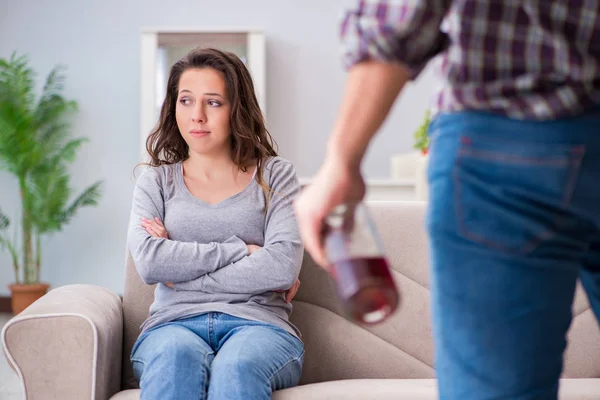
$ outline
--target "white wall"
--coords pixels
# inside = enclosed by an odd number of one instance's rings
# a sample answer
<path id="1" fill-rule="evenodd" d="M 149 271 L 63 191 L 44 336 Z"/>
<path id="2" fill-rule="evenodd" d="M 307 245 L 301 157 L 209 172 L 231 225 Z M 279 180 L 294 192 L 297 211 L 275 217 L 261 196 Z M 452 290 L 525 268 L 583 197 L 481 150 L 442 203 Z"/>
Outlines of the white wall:
<path id="1" fill-rule="evenodd" d="M 41 278 L 55 286 L 73 283 L 91 283 L 105 286 L 117 292 L 122 292 L 126 229 L 133 185 L 132 170 L 138 160 L 139 148 L 139 48 L 141 27 L 172 26 L 200 27 L 245 26 L 264 28 L 267 40 L 267 85 L 269 128 L 279 144 L 282 155 L 294 162 L 300 175 L 306 177 L 315 173 L 323 158 L 326 138 L 337 110 L 345 75 L 339 64 L 338 23 L 344 5 L 355 4 L 354 0 L 323 1 L 319 0 L 223 0 L 219 1 L 185 0 L 170 2 L 155 0 L 60 0 L 51 2 L 40 0 L 0 0 L 0 57 L 8 57 L 14 50 L 29 54 L 33 66 L 42 78 L 56 63 L 68 65 L 67 96 L 78 101 L 80 110 L 73 127 L 74 134 L 89 137 L 91 142 L 84 147 L 73 169 L 73 183 L 78 190 L 98 179 L 105 179 L 104 195 L 98 207 L 83 210 L 65 230 L 46 241 Z M 389 177 L 389 156 L 412 149 L 412 131 L 419 125 L 431 93 L 434 82 L 429 72 L 407 90 L 396 106 L 393 114 L 371 147 L 364 169 L 368 177 Z M 11 213 L 18 209 L 16 182 L 0 172 L 0 207 Z M 6 286 L 13 278 L 8 255 L 0 252 L 0 295 L 9 293 Z"/>

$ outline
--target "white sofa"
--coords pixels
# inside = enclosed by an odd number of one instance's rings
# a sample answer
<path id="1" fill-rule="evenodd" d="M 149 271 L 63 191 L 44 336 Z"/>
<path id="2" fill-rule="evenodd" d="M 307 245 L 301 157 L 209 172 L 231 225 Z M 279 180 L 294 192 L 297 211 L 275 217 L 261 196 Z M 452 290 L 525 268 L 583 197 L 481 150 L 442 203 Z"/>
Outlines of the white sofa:
<path id="1" fill-rule="evenodd" d="M 374 217 L 384 240 L 402 298 L 402 307 L 388 322 L 367 329 L 349 322 L 341 317 L 332 282 L 324 271 L 318 268 L 306 256 L 301 274 L 302 286 L 294 302 L 293 321 L 302 331 L 306 349 L 305 363 L 300 386 L 275 393 L 273 398 L 279 400 L 322 400 L 329 399 L 364 400 L 437 399 L 429 305 L 429 279 L 426 236 L 423 225 L 425 202 L 383 202 L 370 204 Z M 7 324 L 2 335 L 4 349 L 11 364 L 21 377 L 28 400 L 44 399 L 84 400 L 89 399 L 137 400 L 140 393 L 133 378 L 128 356 L 153 298 L 153 287 L 143 284 L 129 256 L 126 265 L 126 283 L 123 301 L 116 295 L 101 287 L 82 285 L 67 286 L 53 290 Z M 581 288 L 578 288 L 574 305 L 574 321 L 568 335 L 569 345 L 565 355 L 564 378 L 561 382 L 561 400 L 600 399 L 600 331 Z"/>

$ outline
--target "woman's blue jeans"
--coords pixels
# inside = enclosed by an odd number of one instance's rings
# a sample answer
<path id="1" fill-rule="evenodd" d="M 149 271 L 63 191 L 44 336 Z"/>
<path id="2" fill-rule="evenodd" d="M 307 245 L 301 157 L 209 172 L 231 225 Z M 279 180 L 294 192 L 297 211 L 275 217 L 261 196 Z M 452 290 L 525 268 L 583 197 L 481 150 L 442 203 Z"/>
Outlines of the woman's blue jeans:
<path id="1" fill-rule="evenodd" d="M 142 333 L 134 345 L 131 357 L 135 376 L 140 382 L 141 400 L 196 399 L 270 399 L 273 391 L 297 385 L 301 375 L 304 352 L 303 344 L 299 339 L 282 329 L 273 325 L 243 319 L 220 313 L 207 313 L 199 316 L 163 324 Z"/>

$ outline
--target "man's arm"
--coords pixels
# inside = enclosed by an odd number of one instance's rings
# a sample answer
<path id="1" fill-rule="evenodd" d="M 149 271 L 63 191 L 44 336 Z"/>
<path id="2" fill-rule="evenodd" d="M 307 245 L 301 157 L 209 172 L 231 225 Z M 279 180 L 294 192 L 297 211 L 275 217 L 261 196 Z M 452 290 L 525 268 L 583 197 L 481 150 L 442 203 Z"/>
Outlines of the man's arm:
<path id="1" fill-rule="evenodd" d="M 440 31 L 440 25 L 451 4 L 451 0 L 420 0 L 416 1 L 398 0 L 361 0 L 356 8 L 349 10 L 345 15 L 341 28 L 344 66 L 349 70 L 345 92 L 336 123 L 328 147 L 328 157 L 348 165 L 353 168 L 357 168 L 365 153 L 369 143 L 387 116 L 395 100 L 406 82 L 416 77 L 431 58 L 446 48 L 448 44 L 448 36 Z"/>
<path id="2" fill-rule="evenodd" d="M 182 282 L 191 280 L 241 259 L 248 254 L 248 248 L 242 240 L 234 236 L 223 243 L 213 243 L 203 244 L 173 241 L 165 238 L 154 238 L 142 226 L 142 217 L 153 221 L 156 216 L 164 222 L 164 203 L 159 175 L 155 168 L 150 168 L 142 174 L 139 178 L 134 191 L 128 238 L 128 244 L 138 272 L 142 280 L 147 284 L 171 282 Z"/>
<path id="3" fill-rule="evenodd" d="M 300 196 L 295 206 L 300 232 L 306 249 L 317 263 L 324 267 L 328 266 L 322 243 L 321 233 L 324 219 L 338 204 L 362 200 L 366 188 L 359 168 L 369 143 L 387 116 L 395 100 L 408 80 L 415 78 L 431 58 L 443 50 L 448 44 L 448 37 L 440 31 L 440 25 L 451 4 L 450 0 L 418 0 L 414 1 L 392 0 L 387 1 L 361 0 L 357 8 L 348 12 L 342 24 L 342 38 L 344 50 L 344 64 L 349 69 L 345 92 L 337 119 L 330 138 L 325 162 L 312 183 Z"/>
<path id="4" fill-rule="evenodd" d="M 386 118 L 394 102 L 403 86 L 409 79 L 408 71 L 401 64 L 376 61 L 364 61 L 350 68 L 348 74 L 345 92 L 336 123 L 328 143 L 327 158 L 354 168 L 358 168 L 370 141 Z"/>

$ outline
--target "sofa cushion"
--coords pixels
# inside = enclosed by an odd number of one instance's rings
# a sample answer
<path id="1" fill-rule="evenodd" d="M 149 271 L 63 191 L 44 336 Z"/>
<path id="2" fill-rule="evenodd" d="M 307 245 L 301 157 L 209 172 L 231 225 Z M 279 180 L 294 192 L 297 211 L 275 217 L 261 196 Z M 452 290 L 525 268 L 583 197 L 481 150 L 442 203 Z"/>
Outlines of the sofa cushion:
<path id="1" fill-rule="evenodd" d="M 303 400 L 307 399 L 316 400 L 336 400 L 340 399 L 349 400 L 365 400 L 369 399 L 386 400 L 437 400 L 437 388 L 435 379 L 357 379 L 355 380 L 344 380 L 319 383 L 301 386 L 276 392 L 273 396 L 273 400 Z"/>
<path id="2" fill-rule="evenodd" d="M 436 380 L 432 379 L 399 380 L 393 379 L 361 379 L 359 380 L 346 380 L 320 383 L 301 386 L 276 392 L 273 396 L 273 400 L 331 400 L 335 399 L 356 400 L 376 399 L 381 400 L 426 400 L 437 400 Z M 110 400 L 139 400 L 140 390 L 135 389 L 121 392 L 113 396 Z"/>
<path id="3" fill-rule="evenodd" d="M 125 390 L 118 393 L 111 397 L 110 400 L 139 400 L 141 391 L 138 389 L 128 389 L 130 390 Z"/>
<path id="4" fill-rule="evenodd" d="M 357 379 L 319 383 L 301 386 L 276 392 L 273 396 L 273 400 L 336 400 L 340 399 L 349 400 L 368 400 L 372 399 L 383 400 L 437 400 L 437 388 L 435 379 Z M 560 400 L 597 400 L 600 392 L 600 379 L 563 379 L 560 383 Z M 139 400 L 139 390 L 126 390 L 114 396 L 110 400 Z"/>

